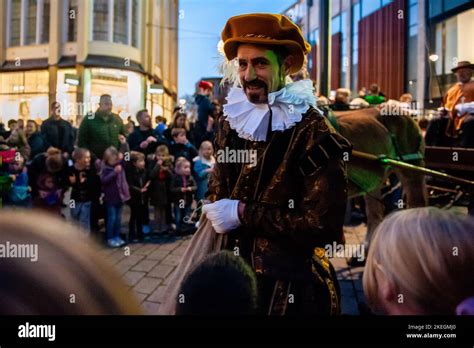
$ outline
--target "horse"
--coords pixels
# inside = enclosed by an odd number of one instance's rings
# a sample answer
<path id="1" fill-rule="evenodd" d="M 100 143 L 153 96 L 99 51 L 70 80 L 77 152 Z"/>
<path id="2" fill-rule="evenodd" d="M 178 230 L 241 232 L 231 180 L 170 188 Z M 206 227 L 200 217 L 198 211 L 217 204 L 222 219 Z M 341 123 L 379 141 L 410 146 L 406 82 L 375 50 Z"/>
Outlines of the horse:
<path id="1" fill-rule="evenodd" d="M 354 150 L 378 156 L 385 155 L 390 158 L 403 160 L 412 159 L 408 162 L 414 165 L 424 167 L 424 150 L 425 146 L 421 130 L 418 125 L 408 112 L 399 107 L 391 108 L 384 107 L 380 108 L 371 107 L 362 109 L 345 111 L 332 111 L 337 131 L 351 142 Z M 347 167 L 348 179 L 348 194 L 349 198 L 364 196 L 366 205 L 367 225 L 366 243 L 368 247 L 373 236 L 374 230 L 384 217 L 385 209 L 382 199 L 382 187 L 390 174 L 394 173 L 401 183 L 404 195 L 403 206 L 409 208 L 426 206 L 428 202 L 428 194 L 423 174 L 398 168 L 393 168 L 382 165 L 378 162 L 357 157 L 353 155 L 349 158 Z"/>

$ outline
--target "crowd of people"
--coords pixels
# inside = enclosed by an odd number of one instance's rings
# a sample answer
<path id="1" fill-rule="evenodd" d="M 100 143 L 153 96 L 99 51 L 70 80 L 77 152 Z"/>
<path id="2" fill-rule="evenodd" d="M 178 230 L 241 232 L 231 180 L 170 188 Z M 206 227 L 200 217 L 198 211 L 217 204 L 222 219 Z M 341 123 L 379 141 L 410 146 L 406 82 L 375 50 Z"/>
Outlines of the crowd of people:
<path id="1" fill-rule="evenodd" d="M 209 98 L 212 85 L 205 83 L 198 98 L 203 107 L 197 123 L 192 128 L 188 123 L 187 113 L 176 107 L 171 125 L 166 125 L 166 119 L 160 116 L 156 117 L 156 127 L 152 127 L 152 120 L 147 110 L 140 110 L 136 115 L 137 126 L 127 133 L 127 125 L 112 110 L 112 101 L 110 95 L 101 95 L 98 111 L 86 115 L 77 129 L 60 116 L 60 104 L 55 102 L 51 105 L 52 115 L 39 126 L 35 121 L 29 120 L 25 126 L 22 121 L 8 121 L 8 130 L 0 134 L 0 155 L 2 159 L 0 175 L 2 202 L 4 206 L 37 208 L 58 215 L 64 215 L 64 208 L 69 209 L 71 218 L 87 232 L 99 232 L 103 218 L 106 234 L 106 242 L 109 247 L 119 247 L 128 242 L 143 241 L 146 236 L 169 234 L 186 234 L 195 231 L 195 222 L 192 218 L 192 210 L 207 192 L 208 179 L 215 163 L 212 140 L 215 119 L 218 115 Z M 130 206 L 128 233 L 122 233 L 123 205 Z"/>

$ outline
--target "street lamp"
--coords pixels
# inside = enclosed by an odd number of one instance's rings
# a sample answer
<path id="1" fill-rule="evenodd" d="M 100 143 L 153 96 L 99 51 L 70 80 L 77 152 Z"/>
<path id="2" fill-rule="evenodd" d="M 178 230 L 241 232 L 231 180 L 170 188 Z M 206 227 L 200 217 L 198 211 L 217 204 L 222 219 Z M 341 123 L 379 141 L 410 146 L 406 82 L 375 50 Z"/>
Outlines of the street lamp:
<path id="1" fill-rule="evenodd" d="M 436 54 L 431 54 L 429 57 L 429 58 L 432 62 L 436 62 L 439 58 L 440 57 Z"/>

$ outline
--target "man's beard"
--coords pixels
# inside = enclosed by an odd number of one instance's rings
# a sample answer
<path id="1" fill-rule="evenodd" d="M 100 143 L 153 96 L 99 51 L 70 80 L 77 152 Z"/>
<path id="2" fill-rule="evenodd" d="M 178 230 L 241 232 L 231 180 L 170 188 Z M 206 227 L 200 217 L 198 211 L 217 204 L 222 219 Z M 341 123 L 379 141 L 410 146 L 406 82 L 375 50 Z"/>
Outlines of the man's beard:
<path id="1" fill-rule="evenodd" d="M 249 82 L 243 80 L 243 89 L 248 98 L 250 102 L 255 104 L 268 103 L 268 86 L 265 82 L 255 79 Z M 259 88 L 253 91 L 252 88 Z M 263 94 L 262 92 L 263 89 Z"/>

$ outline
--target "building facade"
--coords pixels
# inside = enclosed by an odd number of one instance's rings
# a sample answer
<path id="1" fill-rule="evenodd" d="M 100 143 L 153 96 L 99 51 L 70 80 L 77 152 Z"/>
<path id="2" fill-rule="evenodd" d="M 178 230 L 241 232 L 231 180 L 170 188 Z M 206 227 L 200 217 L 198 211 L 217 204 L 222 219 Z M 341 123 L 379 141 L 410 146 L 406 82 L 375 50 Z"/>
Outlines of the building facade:
<path id="1" fill-rule="evenodd" d="M 308 69 L 313 80 L 317 80 L 318 73 L 322 68 L 330 71 L 329 85 L 332 91 L 340 87 L 350 88 L 355 96 L 360 88 L 369 87 L 371 83 L 378 83 L 388 98 L 398 99 L 402 93 L 410 92 L 423 107 L 434 107 L 440 104 L 441 96 L 456 79 L 450 70 L 461 60 L 474 61 L 474 45 L 471 44 L 474 33 L 474 2 L 469 0 L 300 0 L 283 12 L 302 28 L 303 32 L 313 49 L 308 58 Z M 328 2 L 330 7 L 329 17 L 329 66 L 321 66 L 320 31 L 320 9 L 323 1 Z"/>
<path id="2" fill-rule="evenodd" d="M 100 95 L 111 94 L 115 110 L 123 119 L 146 107 L 154 116 L 162 115 L 170 119 L 177 100 L 178 46 L 177 42 L 178 12 L 178 0 L 0 0 L 0 121 L 5 123 L 10 119 L 33 119 L 39 121 L 46 119 L 49 115 L 51 101 L 61 102 L 61 113 L 66 119 L 79 120 L 82 115 L 97 108 Z"/>

